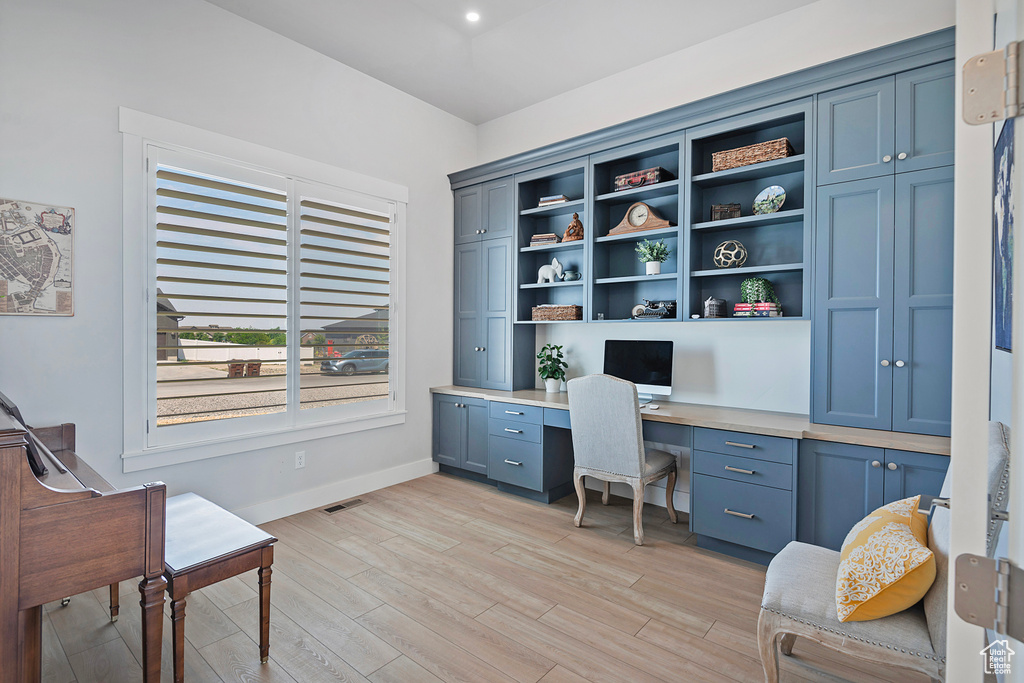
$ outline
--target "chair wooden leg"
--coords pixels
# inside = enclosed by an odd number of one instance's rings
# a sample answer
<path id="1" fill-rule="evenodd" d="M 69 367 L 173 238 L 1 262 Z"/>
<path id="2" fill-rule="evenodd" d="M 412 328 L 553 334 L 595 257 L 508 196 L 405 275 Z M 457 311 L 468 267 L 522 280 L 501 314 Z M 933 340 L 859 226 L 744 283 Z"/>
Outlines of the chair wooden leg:
<path id="1" fill-rule="evenodd" d="M 184 630 L 186 603 L 186 596 L 171 601 L 172 644 L 173 652 L 172 659 L 173 679 L 174 683 L 184 683 L 184 649 L 185 639 Z"/>
<path id="2" fill-rule="evenodd" d="M 634 497 L 633 512 L 633 519 L 634 541 L 636 545 L 643 545 L 644 535 L 642 524 L 642 513 L 644 502 L 644 484 L 642 481 L 633 484 Z"/>
<path id="3" fill-rule="evenodd" d="M 260 603 L 259 610 L 260 632 L 260 660 L 262 664 L 267 664 L 269 657 L 270 619 L 271 601 L 271 580 L 273 557 L 273 546 L 268 546 L 262 550 L 261 566 L 258 571 L 259 595 Z"/>
<path id="4" fill-rule="evenodd" d="M 603 486 L 602 499 L 601 497 L 602 504 L 606 506 L 609 505 L 610 499 L 610 481 L 604 481 Z"/>
<path id="5" fill-rule="evenodd" d="M 586 504 L 586 495 L 584 483 L 585 475 L 579 474 L 574 474 L 575 485 L 575 489 L 578 497 L 579 503 L 578 511 L 574 519 L 574 524 L 576 527 L 580 527 L 584 515 Z"/>
<path id="6" fill-rule="evenodd" d="M 109 586 L 109 609 L 111 622 L 117 622 L 119 613 L 119 583 L 114 583 Z"/>
<path id="7" fill-rule="evenodd" d="M 787 633 L 782 633 L 780 639 L 779 649 L 782 655 L 787 656 L 791 656 L 797 637 L 795 634 Z"/>
<path id="8" fill-rule="evenodd" d="M 676 469 L 673 468 L 668 476 L 666 484 L 666 506 L 670 520 L 673 524 L 677 523 L 677 515 L 674 506 L 674 492 L 677 476 Z"/>
<path id="9" fill-rule="evenodd" d="M 763 668 L 765 683 L 779 683 L 779 654 L 776 645 L 776 640 L 778 624 L 776 615 L 763 609 L 759 615 L 757 631 L 758 648 Z"/>

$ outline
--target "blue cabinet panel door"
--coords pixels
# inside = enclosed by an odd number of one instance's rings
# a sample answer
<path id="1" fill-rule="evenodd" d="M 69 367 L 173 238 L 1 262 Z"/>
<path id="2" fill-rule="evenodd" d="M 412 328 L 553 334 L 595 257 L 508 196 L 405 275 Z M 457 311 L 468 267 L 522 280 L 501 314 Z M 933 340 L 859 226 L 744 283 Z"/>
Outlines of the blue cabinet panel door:
<path id="1" fill-rule="evenodd" d="M 488 409 L 487 402 L 479 399 L 465 399 L 465 407 L 462 409 L 465 421 L 465 447 L 460 468 L 487 476 L 488 452 Z"/>
<path id="2" fill-rule="evenodd" d="M 922 495 L 921 508 L 927 510 L 931 499 L 939 495 L 950 460 L 948 456 L 918 453 L 886 449 L 885 454 L 886 468 L 884 472 L 884 491 L 883 496 L 885 504 L 917 495 Z"/>
<path id="3" fill-rule="evenodd" d="M 511 389 L 511 354 L 508 346 L 511 340 L 512 308 L 511 239 L 482 241 L 483 282 L 480 344 L 484 350 L 477 353 L 483 358 L 483 369 L 480 386 L 489 389 Z"/>
<path id="4" fill-rule="evenodd" d="M 454 209 L 455 245 L 480 239 L 480 231 L 483 226 L 483 200 L 484 196 L 483 187 L 478 185 L 457 190 L 454 194 L 455 205 Z"/>
<path id="5" fill-rule="evenodd" d="M 822 185 L 885 175 L 894 174 L 895 77 L 887 77 L 819 95 L 817 101 L 817 117 L 818 185 Z"/>
<path id="6" fill-rule="evenodd" d="M 483 228 L 482 238 L 487 239 L 512 236 L 514 224 L 514 184 L 512 176 L 487 183 L 483 188 L 486 223 Z"/>
<path id="7" fill-rule="evenodd" d="M 463 446 L 462 429 L 461 423 L 462 417 L 459 397 L 435 394 L 434 398 L 433 423 L 433 458 L 435 462 L 453 467 L 461 467 L 461 462 Z"/>
<path id="8" fill-rule="evenodd" d="M 851 182 L 819 188 L 817 196 L 815 301 L 812 340 L 812 422 L 887 430 L 891 428 L 893 301 L 894 180 L 891 176 Z"/>
<path id="9" fill-rule="evenodd" d="M 479 387 L 482 373 L 483 354 L 478 351 L 480 344 L 479 328 L 480 324 L 481 254 L 481 243 L 473 242 L 455 246 L 455 283 L 454 296 L 455 300 L 454 337 L 454 384 L 462 386 Z"/>
<path id="10" fill-rule="evenodd" d="M 892 430 L 946 436 L 950 434 L 951 402 L 953 273 L 953 166 L 896 175 L 896 221 L 894 302 L 893 397 Z"/>
<path id="11" fill-rule="evenodd" d="M 896 172 L 899 173 L 954 164 L 954 71 L 952 62 L 945 62 L 896 75 Z"/>

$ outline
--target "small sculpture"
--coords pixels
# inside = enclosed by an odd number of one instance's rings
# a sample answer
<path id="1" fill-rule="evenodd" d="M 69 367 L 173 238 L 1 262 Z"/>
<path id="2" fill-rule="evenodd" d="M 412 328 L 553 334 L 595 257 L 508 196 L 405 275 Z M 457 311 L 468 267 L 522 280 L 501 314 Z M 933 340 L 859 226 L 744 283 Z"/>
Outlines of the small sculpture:
<path id="1" fill-rule="evenodd" d="M 726 301 L 723 299 L 717 299 L 711 296 L 703 302 L 703 310 L 705 318 L 719 318 L 724 317 L 725 307 Z"/>
<path id="2" fill-rule="evenodd" d="M 563 272 L 563 265 L 554 257 L 550 265 L 544 265 L 539 268 L 537 283 L 539 284 L 547 282 L 553 283 L 560 280 Z"/>
<path id="3" fill-rule="evenodd" d="M 573 213 L 573 219 L 562 236 L 562 242 L 566 242 L 580 240 L 584 239 L 584 227 L 582 223 L 579 219 L 578 213 Z"/>
<path id="4" fill-rule="evenodd" d="M 747 259 L 748 253 L 743 244 L 737 240 L 727 240 L 718 245 L 714 251 L 713 260 L 716 266 L 721 268 L 741 267 Z"/>

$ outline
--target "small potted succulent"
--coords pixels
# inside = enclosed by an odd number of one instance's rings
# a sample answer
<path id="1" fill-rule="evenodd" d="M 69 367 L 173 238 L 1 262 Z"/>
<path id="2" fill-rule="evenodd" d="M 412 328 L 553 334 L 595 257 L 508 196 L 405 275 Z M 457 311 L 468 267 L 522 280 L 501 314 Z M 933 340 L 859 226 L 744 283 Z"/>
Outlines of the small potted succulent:
<path id="1" fill-rule="evenodd" d="M 637 244 L 635 251 L 638 255 L 638 259 L 646 264 L 646 275 L 656 275 L 661 273 L 661 264 L 669 258 L 669 249 L 663 240 L 651 241 L 646 239 Z"/>
<path id="2" fill-rule="evenodd" d="M 562 382 L 565 378 L 565 370 L 568 366 L 564 359 L 561 345 L 546 344 L 536 356 L 540 361 L 538 368 L 540 376 L 544 381 L 546 392 L 555 393 L 560 391 Z"/>

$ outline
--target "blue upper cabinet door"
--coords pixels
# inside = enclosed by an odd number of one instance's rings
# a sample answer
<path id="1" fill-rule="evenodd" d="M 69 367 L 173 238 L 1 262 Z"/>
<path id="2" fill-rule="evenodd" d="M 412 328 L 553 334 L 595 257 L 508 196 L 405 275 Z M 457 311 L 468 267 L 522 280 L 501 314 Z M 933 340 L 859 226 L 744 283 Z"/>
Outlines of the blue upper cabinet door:
<path id="1" fill-rule="evenodd" d="M 483 208 L 484 196 L 483 186 L 477 185 L 454 191 L 454 217 L 455 245 L 479 240 L 481 236 L 480 232 L 483 228 L 484 214 Z"/>
<path id="2" fill-rule="evenodd" d="M 896 175 L 896 217 L 894 303 L 893 387 L 893 430 L 898 431 L 946 436 L 950 434 L 951 403 L 953 270 L 953 166 Z"/>
<path id="3" fill-rule="evenodd" d="M 838 551 L 851 528 L 868 514 L 883 504 L 883 479 L 885 452 L 878 448 L 803 439 L 799 443 L 798 466 L 797 540 Z"/>
<path id="4" fill-rule="evenodd" d="M 482 281 L 481 266 L 481 242 L 456 245 L 455 252 L 454 325 L 454 361 L 453 376 L 454 384 L 460 386 L 479 387 L 482 375 L 483 352 L 479 351 L 481 347 L 481 335 L 479 331 Z"/>
<path id="5" fill-rule="evenodd" d="M 482 276 L 483 284 L 480 326 L 481 340 L 482 376 L 480 386 L 487 389 L 512 390 L 512 375 L 510 346 L 512 318 L 512 277 L 511 273 L 512 259 L 512 239 L 500 239 L 483 241 L 482 246 Z"/>
<path id="6" fill-rule="evenodd" d="M 481 238 L 488 239 L 511 236 L 514 228 L 515 207 L 514 202 L 514 184 L 512 176 L 487 183 L 483 187 L 484 215 L 485 219 L 482 229 Z"/>
<path id="7" fill-rule="evenodd" d="M 817 104 L 817 149 L 818 185 L 822 185 L 885 175 L 894 173 L 895 80 L 892 76 L 818 95 Z"/>
<path id="8" fill-rule="evenodd" d="M 882 177 L 819 188 L 817 196 L 815 298 L 812 338 L 812 420 L 818 423 L 887 430 L 891 428 L 893 300 L 894 181 L 892 177 Z"/>
<path id="9" fill-rule="evenodd" d="M 441 464 L 458 468 L 462 466 L 464 443 L 463 416 L 460 397 L 448 395 L 435 394 L 433 404 L 433 460 Z"/>
<path id="10" fill-rule="evenodd" d="M 480 399 L 464 399 L 465 403 L 462 409 L 465 427 L 465 439 L 461 465 L 463 469 L 487 476 L 488 448 L 488 418 L 489 409 L 488 402 Z"/>
<path id="11" fill-rule="evenodd" d="M 896 75 L 896 172 L 906 172 L 954 164 L 954 70 L 952 62 L 945 62 Z"/>
<path id="12" fill-rule="evenodd" d="M 928 510 L 931 499 L 938 496 L 942 487 L 950 460 L 948 456 L 932 454 L 917 453 L 886 449 L 885 454 L 884 489 L 883 496 L 885 504 L 917 495 L 922 495 L 921 508 Z"/>

